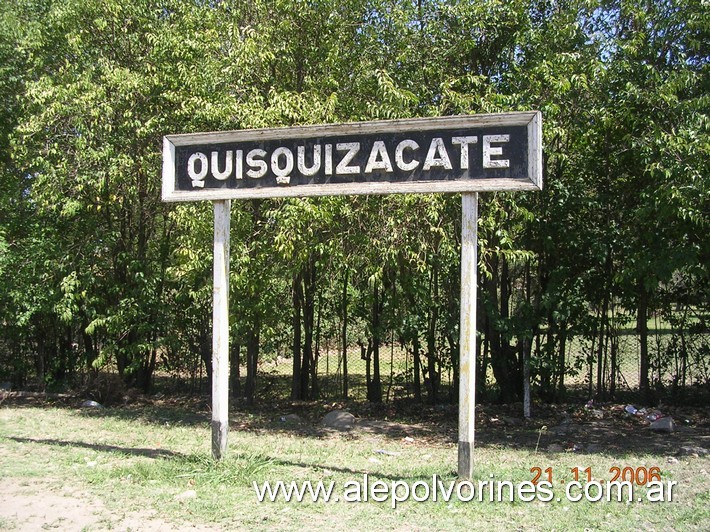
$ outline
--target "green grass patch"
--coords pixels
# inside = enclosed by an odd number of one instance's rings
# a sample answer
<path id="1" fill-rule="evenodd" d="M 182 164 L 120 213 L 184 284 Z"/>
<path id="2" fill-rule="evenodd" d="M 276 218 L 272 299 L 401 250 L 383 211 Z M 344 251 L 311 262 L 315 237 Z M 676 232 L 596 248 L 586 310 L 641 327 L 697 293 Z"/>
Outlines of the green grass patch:
<path id="1" fill-rule="evenodd" d="M 390 502 L 257 502 L 253 484 L 261 485 L 266 481 L 333 481 L 338 495 L 350 481 L 363 481 L 366 474 L 371 482 L 431 482 L 434 474 L 445 484 L 455 479 L 456 445 L 445 438 L 413 442 L 375 432 L 335 433 L 287 431 L 266 419 L 260 430 L 231 430 L 228 457 L 219 463 L 211 459 L 209 427 L 185 410 L 155 408 L 90 411 L 56 408 L 27 408 L 3 407 L 0 413 L 0 473 L 3 477 L 42 479 L 55 483 L 77 485 L 100 498 L 113 513 L 146 512 L 176 524 L 207 524 L 218 528 L 299 529 L 306 525 L 339 530 L 405 529 L 410 530 L 472 529 L 479 530 L 567 530 L 652 528 L 701 529 L 707 525 L 710 482 L 706 473 L 710 464 L 709 458 L 689 458 L 668 464 L 666 456 L 649 453 L 603 454 L 549 453 L 518 448 L 515 438 L 477 448 L 474 482 L 496 480 L 517 483 L 533 479 L 533 467 L 552 468 L 555 499 L 549 502 L 508 502 L 437 500 L 400 502 L 394 510 Z M 639 468 L 659 467 L 662 479 L 678 481 L 674 503 L 621 502 L 571 502 L 564 499 L 564 485 L 573 479 L 572 468 L 591 468 L 595 480 L 609 480 L 612 466 Z M 2 521 L 0 528 L 10 529 L 18 523 Z M 232 415 L 236 425 L 245 414 L 237 412 Z"/>

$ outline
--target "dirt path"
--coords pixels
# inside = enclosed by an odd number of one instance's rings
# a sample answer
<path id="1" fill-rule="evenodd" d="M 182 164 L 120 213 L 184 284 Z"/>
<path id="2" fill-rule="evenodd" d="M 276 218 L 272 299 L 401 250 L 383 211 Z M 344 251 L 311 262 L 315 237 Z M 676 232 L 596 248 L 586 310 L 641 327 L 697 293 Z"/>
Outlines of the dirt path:
<path id="1" fill-rule="evenodd" d="M 219 529 L 193 525 L 178 525 L 153 516 L 151 511 L 120 514 L 109 510 L 98 498 L 75 487 L 64 484 L 58 480 L 5 478 L 0 482 L 0 530 L 25 531 L 50 530 L 75 531 L 100 531 L 104 530 L 121 531 L 213 531 Z"/>

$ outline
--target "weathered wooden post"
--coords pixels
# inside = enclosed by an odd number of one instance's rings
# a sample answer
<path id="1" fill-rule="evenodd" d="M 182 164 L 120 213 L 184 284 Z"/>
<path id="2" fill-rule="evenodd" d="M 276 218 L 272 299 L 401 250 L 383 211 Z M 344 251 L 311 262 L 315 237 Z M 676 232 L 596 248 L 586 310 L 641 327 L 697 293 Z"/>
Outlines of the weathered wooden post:
<path id="1" fill-rule="evenodd" d="M 478 210 L 478 193 L 462 193 L 462 232 L 461 265 L 460 322 L 459 402 L 458 455 L 458 477 L 468 479 L 472 477 L 473 469 L 473 454 L 475 430 L 476 355 L 477 279 L 477 232 Z"/>
<path id="2" fill-rule="evenodd" d="M 215 459 L 224 459 L 227 449 L 228 427 L 229 356 L 229 273 L 230 221 L 231 199 L 214 201 L 214 259 L 213 272 L 213 341 L 212 364 L 212 419 L 211 423 L 212 441 L 212 454 Z"/>

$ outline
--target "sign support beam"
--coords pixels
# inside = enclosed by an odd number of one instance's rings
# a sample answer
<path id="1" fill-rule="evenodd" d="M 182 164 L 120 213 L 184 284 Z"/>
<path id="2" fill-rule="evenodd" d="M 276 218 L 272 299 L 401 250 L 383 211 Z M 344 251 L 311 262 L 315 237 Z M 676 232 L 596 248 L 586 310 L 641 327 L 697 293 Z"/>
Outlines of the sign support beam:
<path id="1" fill-rule="evenodd" d="M 228 428 L 229 352 L 229 260 L 231 199 L 214 201 L 214 261 L 213 284 L 213 342 L 212 365 L 212 419 L 211 423 L 212 439 L 212 454 L 214 459 L 220 460 L 226 457 Z"/>
<path id="2" fill-rule="evenodd" d="M 458 476 L 462 479 L 472 479 L 473 467 L 475 420 L 476 368 L 477 270 L 478 265 L 477 246 L 478 193 L 462 193 L 462 232 L 461 265 L 460 324 L 459 402 L 458 455 Z"/>
<path id="3" fill-rule="evenodd" d="M 163 138 L 162 199 L 169 202 L 209 200 L 214 202 L 214 255 L 212 397 L 212 453 L 215 459 L 222 459 L 227 451 L 229 360 L 229 236 L 231 199 L 242 199 L 409 193 L 462 193 L 462 238 L 461 261 L 458 477 L 471 479 L 473 469 L 475 423 L 477 255 L 478 192 L 541 190 L 543 185 L 542 144 L 542 118 L 539 111 L 518 112 L 246 130 L 169 135 Z"/>

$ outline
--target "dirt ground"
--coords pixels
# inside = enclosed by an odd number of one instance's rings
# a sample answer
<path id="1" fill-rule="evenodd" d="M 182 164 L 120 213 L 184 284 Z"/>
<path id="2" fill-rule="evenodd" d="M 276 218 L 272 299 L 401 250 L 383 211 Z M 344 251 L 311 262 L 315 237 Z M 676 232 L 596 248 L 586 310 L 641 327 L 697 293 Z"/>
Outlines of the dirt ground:
<path id="1" fill-rule="evenodd" d="M 662 407 L 659 412 L 674 419 L 674 432 L 654 432 L 645 414 L 630 415 L 623 404 L 598 405 L 535 405 L 533 419 L 523 419 L 520 405 L 479 405 L 476 410 L 477 446 L 507 446 L 545 453 L 599 453 L 622 456 L 629 453 L 651 454 L 668 461 L 691 456 L 708 456 L 710 448 L 710 409 L 703 407 Z M 230 418 L 233 430 L 273 432 L 286 431 L 315 437 L 365 437 L 373 433 L 400 440 L 405 437 L 415 445 L 450 446 L 456 442 L 456 405 L 427 406 L 404 404 L 384 406 L 359 403 L 346 404 L 309 402 L 285 402 L 265 408 L 241 409 L 238 405 Z M 32 479 L 5 478 L 0 481 L 0 530 L 87 530 L 206 531 L 219 529 L 202 526 L 175 525 L 156 516 L 154 512 L 120 513 L 109 509 L 100 499 L 77 486 L 67 484 L 65 480 L 52 478 Z M 202 400 L 144 400 L 123 406 L 126 410 L 152 408 L 189 408 L 195 416 L 209 420 L 206 401 Z M 324 413 L 334 409 L 350 410 L 356 417 L 353 428 L 345 434 L 323 427 L 320 421 Z M 9 397 L 4 406 L 74 406 L 75 399 L 64 397 L 46 398 L 33 395 Z M 0 447 L 0 463 L 4 458 Z"/>
<path id="2" fill-rule="evenodd" d="M 625 410 L 626 404 L 608 403 L 604 404 L 538 404 L 533 406 L 531 419 L 525 419 L 522 414 L 522 404 L 501 405 L 485 404 L 476 406 L 476 445 L 483 447 L 510 447 L 542 452 L 600 453 L 621 456 L 631 453 L 648 454 L 669 458 L 710 454 L 710 408 L 702 406 L 684 407 L 666 405 L 644 409 L 639 405 L 639 413 L 631 415 Z M 457 405 L 424 405 L 413 403 L 378 405 L 367 403 L 341 403 L 291 402 L 281 404 L 241 420 L 238 414 L 232 419 L 239 429 L 259 432 L 288 431 L 309 435 L 322 436 L 329 432 L 319 423 L 326 412 L 336 409 L 349 410 L 356 418 L 352 433 L 379 433 L 398 439 L 409 437 L 418 445 L 450 445 L 457 441 Z M 673 432 L 653 431 L 647 415 L 653 414 L 673 418 Z M 301 420 L 297 423 L 289 423 L 288 414 L 295 414 Z M 275 416 L 274 410 L 281 413 Z"/>
<path id="3" fill-rule="evenodd" d="M 11 478 L 4 478 L 1 485 L 2 493 L 0 497 L 0 530 L 25 531 L 52 530 L 87 530 L 98 531 L 105 530 L 176 531 L 211 531 L 220 529 L 201 526 L 177 526 L 154 516 L 152 511 L 126 513 L 122 514 L 110 511 L 97 497 L 57 479 L 42 479 L 34 480 Z"/>

